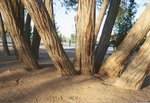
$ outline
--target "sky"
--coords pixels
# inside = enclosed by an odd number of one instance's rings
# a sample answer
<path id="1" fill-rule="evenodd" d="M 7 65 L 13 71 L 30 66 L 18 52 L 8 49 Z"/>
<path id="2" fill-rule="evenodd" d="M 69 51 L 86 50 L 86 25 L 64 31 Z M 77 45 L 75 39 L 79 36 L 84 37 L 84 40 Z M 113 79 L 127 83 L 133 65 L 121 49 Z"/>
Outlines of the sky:
<path id="1" fill-rule="evenodd" d="M 59 2 L 55 2 L 58 4 L 54 5 L 54 7 L 55 19 L 57 27 L 59 27 L 59 29 L 58 29 L 61 34 L 67 36 L 65 37 L 70 37 L 71 34 L 75 34 L 75 24 L 74 17 L 76 16 L 77 12 L 73 10 L 68 11 L 68 13 L 66 13 L 66 10 L 64 6 L 63 8 Z M 135 0 L 138 6 L 137 9 L 136 17 L 135 18 L 137 19 L 143 11 L 144 10 L 146 6 L 144 5 L 146 1 L 147 2 L 150 0 Z"/>

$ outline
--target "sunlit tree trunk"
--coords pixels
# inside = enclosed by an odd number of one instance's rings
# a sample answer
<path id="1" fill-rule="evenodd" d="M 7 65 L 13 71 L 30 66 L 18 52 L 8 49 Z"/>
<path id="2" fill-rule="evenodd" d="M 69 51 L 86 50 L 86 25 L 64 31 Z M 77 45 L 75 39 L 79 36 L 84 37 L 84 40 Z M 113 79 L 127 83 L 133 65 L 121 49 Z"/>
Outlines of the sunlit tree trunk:
<path id="1" fill-rule="evenodd" d="M 4 17 L 4 18 L 9 26 L 9 30 L 11 34 L 11 36 L 13 40 L 16 47 L 17 51 L 20 57 L 21 56 L 23 58 L 22 60 L 28 67 L 32 69 L 36 69 L 38 68 L 38 64 L 36 60 L 35 60 L 31 54 L 30 50 L 23 38 L 23 34 L 22 36 L 20 30 L 19 26 L 16 21 L 15 15 L 13 15 L 13 13 L 12 9 L 10 5 L 10 2 L 7 0 L 1 0 L 0 3 L 0 10 Z"/>
<path id="2" fill-rule="evenodd" d="M 80 43 L 81 48 L 82 48 L 80 52 L 81 58 L 81 73 L 84 74 L 91 74 L 91 73 L 93 66 L 93 57 L 94 45 L 93 47 L 95 40 L 95 34 L 94 36 L 95 32 L 95 0 L 79 0 L 79 6 L 78 10 L 79 8 L 78 20 L 79 24 L 76 25 L 78 25 L 77 29 L 78 27 L 80 37 L 80 41 L 81 45 Z M 79 25 L 80 23 L 80 26 Z M 80 31 L 79 29 L 80 28 Z"/>
<path id="3" fill-rule="evenodd" d="M 95 51 L 95 53 L 94 58 L 95 56 L 94 65 L 93 72 L 98 73 L 100 69 L 100 65 L 101 66 L 104 59 L 104 57 L 106 53 L 109 46 L 109 43 L 111 35 L 112 30 L 116 19 L 119 7 L 119 5 L 121 0 L 111 0 L 110 5 L 110 7 L 108 13 L 103 29 L 100 39 L 100 40 Z"/>
<path id="4" fill-rule="evenodd" d="M 2 38 L 3 48 L 3 52 L 4 50 L 5 55 L 10 55 L 10 52 L 8 47 L 7 40 L 6 31 L 5 33 L 4 25 L 1 13 L 0 14 L 0 30 Z"/>
<path id="5" fill-rule="evenodd" d="M 148 32 L 150 29 L 150 4 L 141 15 L 137 22 L 135 24 L 129 32 L 123 41 L 119 46 L 116 51 L 114 51 L 110 57 L 104 62 L 101 68 L 101 69 L 100 73 L 110 76 L 118 76 L 120 71 L 122 71 L 123 68 L 125 63 L 128 61 L 134 51 L 134 49 L 138 46 L 140 42 L 143 38 Z"/>
<path id="6" fill-rule="evenodd" d="M 102 24 L 103 19 L 105 15 L 106 11 L 108 7 L 108 5 L 110 0 L 103 0 L 103 1 L 100 12 L 96 21 L 95 30 L 95 36 L 96 40 L 99 33 L 100 28 Z"/>
<path id="7" fill-rule="evenodd" d="M 45 0 L 45 6 L 47 10 L 53 25 L 56 30 L 54 15 L 53 4 L 53 0 Z"/>
<path id="8" fill-rule="evenodd" d="M 37 59 L 39 59 L 39 50 L 41 38 L 38 33 L 35 27 L 34 26 L 33 37 L 31 48 L 33 56 Z"/>
<path id="9" fill-rule="evenodd" d="M 79 72 L 81 72 L 81 44 L 80 46 L 81 42 L 80 44 L 81 39 L 80 41 L 81 38 L 80 37 L 81 35 L 79 29 L 80 31 L 80 26 L 81 26 L 79 21 L 80 7 L 79 2 L 78 5 L 78 10 L 76 18 L 75 16 L 76 24 L 76 30 L 77 40 L 75 48 L 75 52 L 74 63 L 74 68 Z"/>
<path id="10" fill-rule="evenodd" d="M 65 52 L 58 37 L 57 33 L 54 28 L 52 22 L 44 4 L 41 0 L 22 0 L 28 11 L 32 19 L 39 34 L 41 38 L 44 42 L 47 49 L 48 53 L 57 69 L 62 71 L 62 74 L 65 75 L 72 75 L 76 74 L 76 72 L 71 63 L 71 62 Z"/>
<path id="11" fill-rule="evenodd" d="M 136 55 L 132 61 L 128 66 L 126 70 L 125 70 L 121 76 L 115 83 L 116 86 L 128 89 L 137 90 L 141 89 L 141 86 L 145 78 L 148 74 L 150 70 L 150 56 L 149 58 L 150 52 L 150 36 L 148 36 L 145 42 L 142 46 L 139 51 Z"/>

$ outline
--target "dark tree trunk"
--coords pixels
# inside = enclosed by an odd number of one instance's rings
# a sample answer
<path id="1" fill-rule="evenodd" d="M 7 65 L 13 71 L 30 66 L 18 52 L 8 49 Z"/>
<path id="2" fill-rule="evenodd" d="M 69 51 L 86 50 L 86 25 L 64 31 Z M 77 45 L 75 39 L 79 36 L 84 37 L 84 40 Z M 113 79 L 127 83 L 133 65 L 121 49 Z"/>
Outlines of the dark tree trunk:
<path id="1" fill-rule="evenodd" d="M 123 41 L 119 46 L 116 51 L 114 51 L 110 57 L 104 62 L 101 68 L 100 73 L 110 76 L 118 76 L 120 72 L 124 68 L 124 64 L 128 61 L 135 49 L 139 44 L 143 38 L 148 32 L 150 29 L 150 3 L 149 5 L 141 15 L 140 17 L 132 28 L 127 35 Z"/>
<path id="2" fill-rule="evenodd" d="M 0 14 L 0 29 L 2 37 L 3 49 L 3 50 L 5 54 L 6 55 L 10 55 L 10 53 L 7 42 L 7 38 L 5 30 L 3 21 L 1 13 Z"/>
<path id="3" fill-rule="evenodd" d="M 41 0 L 22 0 L 28 11 L 33 21 L 38 32 L 40 36 L 44 42 L 47 49 L 48 53 L 51 58 L 57 69 L 61 70 L 63 75 L 72 75 L 76 74 L 76 72 L 71 63 L 71 62 L 65 52 L 58 37 L 56 30 L 55 32 L 55 27 L 53 25 L 49 15 L 44 4 Z"/>
<path id="4" fill-rule="evenodd" d="M 31 38 L 30 40 L 31 32 L 31 18 L 29 14 L 27 14 L 26 22 L 25 27 L 24 37 L 26 42 L 27 42 L 28 46 L 31 47 Z"/>
<path id="5" fill-rule="evenodd" d="M 102 63 L 104 59 L 104 57 L 106 53 L 109 46 L 109 42 L 111 35 L 112 30 L 116 19 L 119 7 L 120 1 L 122 0 L 111 0 L 110 5 L 110 7 L 108 13 L 103 29 L 100 39 L 100 40 L 95 51 L 95 53 L 94 58 L 95 56 L 94 65 L 93 72 L 96 73 L 98 73 L 102 64 Z"/>
<path id="6" fill-rule="evenodd" d="M 32 52 L 33 56 L 37 59 L 39 59 L 39 50 L 41 38 L 38 33 L 35 27 L 34 28 L 33 35 L 33 39 L 31 47 Z"/>
<path id="7" fill-rule="evenodd" d="M 14 14 L 13 16 L 13 12 L 9 1 L 7 0 L 4 0 L 0 1 L 0 10 L 4 17 L 4 18 L 9 26 L 9 28 L 11 35 L 12 38 L 16 47 L 17 51 L 19 55 L 20 56 L 24 59 L 21 60 L 30 68 L 34 69 L 34 70 L 38 68 L 38 63 L 33 57 L 28 46 L 27 47 L 27 43 L 24 41 L 23 36 L 23 34 L 22 36 L 20 30 L 19 26 L 16 21 L 17 17 L 16 18 Z"/>
<path id="8" fill-rule="evenodd" d="M 100 28 L 104 17 L 106 13 L 106 9 L 107 11 L 108 5 L 110 0 L 103 0 L 103 1 L 100 12 L 96 21 L 95 30 L 95 36 L 96 40 L 99 33 Z"/>

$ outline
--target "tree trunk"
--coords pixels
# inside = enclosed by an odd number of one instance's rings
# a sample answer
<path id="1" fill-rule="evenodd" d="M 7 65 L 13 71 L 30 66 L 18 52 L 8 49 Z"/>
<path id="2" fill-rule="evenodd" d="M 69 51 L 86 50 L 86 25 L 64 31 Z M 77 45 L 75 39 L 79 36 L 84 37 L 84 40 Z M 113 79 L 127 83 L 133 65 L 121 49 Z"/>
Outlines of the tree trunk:
<path id="1" fill-rule="evenodd" d="M 4 27 L 4 25 L 1 13 L 0 14 L 0 29 L 2 37 L 3 48 L 5 55 L 10 55 L 10 53 L 7 42 L 7 38 L 6 33 Z"/>
<path id="2" fill-rule="evenodd" d="M 140 49 L 138 53 L 136 55 L 132 61 L 128 66 L 126 70 L 125 70 L 121 76 L 115 83 L 116 86 L 128 89 L 137 90 L 139 90 L 140 89 L 143 82 L 145 78 L 148 74 L 150 70 L 150 56 L 149 58 L 150 52 L 150 36 L 148 36 L 147 39 Z"/>
<path id="3" fill-rule="evenodd" d="M 40 36 L 44 42 L 47 49 L 48 53 L 55 65 L 57 69 L 61 70 L 63 75 L 72 75 L 76 74 L 76 72 L 71 63 L 71 62 L 65 52 L 58 37 L 57 32 L 56 32 L 49 15 L 46 9 L 46 8 L 41 0 L 22 0 L 28 11 L 33 21 L 38 32 Z"/>
<path id="4" fill-rule="evenodd" d="M 53 6 L 53 0 L 45 0 L 45 6 L 47 10 L 53 25 L 56 30 L 54 15 Z"/>
<path id="5" fill-rule="evenodd" d="M 24 59 L 22 59 L 27 66 L 29 66 L 29 68 L 36 69 L 38 68 L 38 64 L 36 60 L 35 60 L 31 54 L 31 53 L 28 46 L 27 45 L 23 38 L 23 35 L 20 34 L 20 30 L 18 26 L 19 26 L 16 21 L 15 15 L 13 15 L 12 9 L 10 5 L 10 2 L 7 0 L 3 0 L 1 1 L 0 2 L 0 10 L 4 17 L 4 18 L 9 26 L 9 29 L 11 33 L 11 36 L 15 44 L 18 54 L 19 52 L 19 56 L 20 56 Z"/>
<path id="6" fill-rule="evenodd" d="M 18 19 L 20 28 L 21 34 L 24 34 L 24 6 L 21 1 L 22 0 L 19 0 L 18 5 Z"/>
<path id="7" fill-rule="evenodd" d="M 81 45 L 79 44 L 81 44 L 80 40 L 81 42 L 80 38 L 81 40 L 80 36 L 81 36 L 79 29 L 80 31 L 80 25 L 81 27 L 79 20 L 80 9 L 80 5 L 78 2 L 78 12 L 76 13 L 78 13 L 76 17 L 76 30 L 77 40 L 75 50 L 74 64 L 74 68 L 79 72 L 81 72 Z"/>
<path id="8" fill-rule="evenodd" d="M 31 18 L 29 14 L 27 14 L 26 22 L 25 27 L 24 37 L 26 42 L 27 42 L 28 46 L 31 47 L 31 42 L 30 38 L 31 34 Z"/>
<path id="9" fill-rule="evenodd" d="M 102 63 L 104 59 L 104 57 L 106 53 L 109 46 L 109 43 L 111 35 L 112 30 L 116 19 L 119 7 L 120 1 L 122 0 L 111 0 L 110 5 L 110 6 L 106 20 L 104 26 L 101 36 L 100 40 L 95 51 L 95 55 L 94 56 L 95 58 L 93 71 L 94 73 L 98 73 L 102 64 Z"/>
<path id="10" fill-rule="evenodd" d="M 106 11 L 108 7 L 109 1 L 111 0 L 103 0 L 103 1 L 100 12 L 96 21 L 95 30 L 95 38 L 96 40 L 99 33 L 100 28 L 102 24 L 103 19 L 105 15 Z"/>
<path id="11" fill-rule="evenodd" d="M 134 51 L 134 49 L 138 46 L 140 42 L 143 38 L 148 32 L 150 29 L 150 3 L 149 5 L 142 14 L 138 20 L 129 32 L 128 34 L 123 41 L 119 46 L 116 51 L 114 51 L 110 57 L 104 62 L 101 68 L 101 69 L 100 73 L 110 76 L 118 76 L 120 71 L 122 71 L 124 65 L 129 59 Z"/>
<path id="12" fill-rule="evenodd" d="M 91 74 L 91 71 L 93 67 L 93 56 L 94 46 L 93 46 L 95 42 L 95 34 L 94 36 L 95 32 L 95 0 L 79 0 L 79 13 L 78 17 L 79 15 L 78 21 L 80 25 L 79 36 L 80 34 L 80 41 L 82 49 L 80 52 L 81 54 L 81 73 L 84 74 Z M 79 29 L 79 26 L 78 27 Z"/>
<path id="13" fill-rule="evenodd" d="M 39 59 L 39 51 L 40 43 L 41 39 L 35 27 L 34 28 L 33 35 L 33 39 L 31 47 L 31 49 L 33 56 L 37 59 Z"/>

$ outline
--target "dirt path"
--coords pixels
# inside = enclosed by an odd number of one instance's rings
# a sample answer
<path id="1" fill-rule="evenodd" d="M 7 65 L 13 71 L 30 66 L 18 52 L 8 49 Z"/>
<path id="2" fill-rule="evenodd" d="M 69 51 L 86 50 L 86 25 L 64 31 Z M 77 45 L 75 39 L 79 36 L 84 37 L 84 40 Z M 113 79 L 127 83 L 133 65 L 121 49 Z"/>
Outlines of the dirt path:
<path id="1" fill-rule="evenodd" d="M 110 85 L 113 81 L 114 79 L 99 78 L 91 76 L 83 76 L 85 75 L 78 76 L 66 77 L 62 77 L 58 74 L 53 66 L 50 62 L 50 60 L 48 56 L 43 49 L 41 52 L 40 57 L 40 63 L 45 68 L 35 71 L 28 71 L 24 69 L 24 65 L 20 63 L 16 60 L 15 56 L 4 56 L 1 51 L 0 54 L 0 103 L 54 103 L 150 103 L 150 74 L 147 78 L 144 83 L 143 88 L 141 91 L 134 91 L 121 89 Z M 69 55 L 73 55 L 72 51 L 68 51 Z"/>

